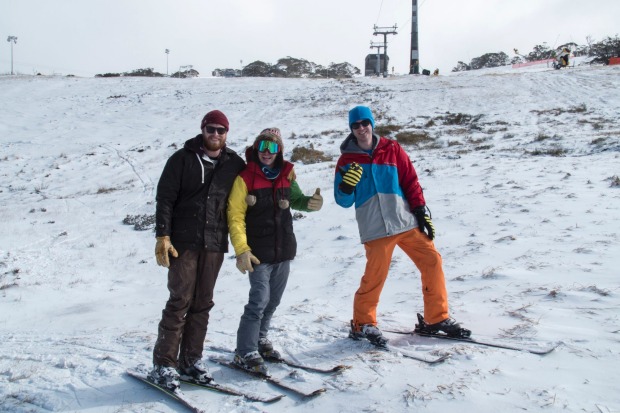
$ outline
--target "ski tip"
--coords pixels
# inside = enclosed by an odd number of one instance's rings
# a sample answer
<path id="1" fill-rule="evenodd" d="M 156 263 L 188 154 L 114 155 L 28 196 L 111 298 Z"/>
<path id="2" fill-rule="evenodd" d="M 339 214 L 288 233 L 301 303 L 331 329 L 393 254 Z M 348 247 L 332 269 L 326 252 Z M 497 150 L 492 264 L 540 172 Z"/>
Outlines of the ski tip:
<path id="1" fill-rule="evenodd" d="M 326 392 L 328 390 L 325 388 L 320 388 L 316 390 L 303 396 L 303 398 L 305 398 L 306 399 L 315 397 Z"/>
<path id="2" fill-rule="evenodd" d="M 280 400 L 286 396 L 282 394 L 278 395 L 273 397 L 262 400 L 261 401 L 268 404 L 270 403 L 274 403 Z"/>
<path id="3" fill-rule="evenodd" d="M 547 355 L 553 352 L 564 343 L 560 342 L 553 345 L 547 349 L 537 350 L 528 350 L 530 353 L 538 355 L 543 356 Z"/>
<path id="4" fill-rule="evenodd" d="M 451 354 L 447 354 L 442 356 L 437 359 L 433 360 L 432 361 L 430 364 L 434 364 L 441 363 L 449 359 L 451 359 Z"/>

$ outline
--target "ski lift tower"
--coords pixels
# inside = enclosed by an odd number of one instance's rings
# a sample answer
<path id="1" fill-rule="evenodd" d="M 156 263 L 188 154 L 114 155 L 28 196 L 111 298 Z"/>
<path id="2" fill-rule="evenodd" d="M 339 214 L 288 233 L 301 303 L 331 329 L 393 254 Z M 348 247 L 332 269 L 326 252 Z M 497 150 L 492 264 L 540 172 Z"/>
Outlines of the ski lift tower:
<path id="1" fill-rule="evenodd" d="M 418 37 L 418 11 L 417 0 L 412 0 L 412 22 L 411 41 L 410 64 L 410 74 L 419 74 L 419 60 Z"/>
<path id="2" fill-rule="evenodd" d="M 167 65 L 167 69 L 166 74 L 168 77 L 169 73 L 169 70 L 168 59 L 170 51 L 169 49 L 165 49 L 166 59 Z"/>
<path id="3" fill-rule="evenodd" d="M 392 34 L 396 35 L 397 34 L 396 29 L 397 29 L 397 25 L 395 25 L 391 27 L 377 27 L 375 24 L 374 28 L 374 32 L 373 35 L 377 35 L 382 34 L 384 37 L 384 47 L 383 45 L 384 53 L 384 61 L 387 61 L 387 35 Z M 384 77 L 387 77 L 387 63 L 383 74 Z"/>
<path id="4" fill-rule="evenodd" d="M 377 50 L 376 63 L 376 67 L 375 72 L 377 76 L 380 76 L 381 72 L 382 72 L 381 67 L 381 48 L 385 47 L 384 46 L 383 44 L 374 44 L 372 41 L 370 44 L 370 48 L 376 48 Z M 387 58 L 384 56 L 383 62 L 386 62 L 385 58 Z M 387 63 L 383 63 L 383 65 L 387 67 Z"/>
<path id="5" fill-rule="evenodd" d="M 16 36 L 8 36 L 7 41 L 8 42 L 11 44 L 11 75 L 14 75 L 13 64 L 13 45 L 16 44 L 17 38 Z"/>

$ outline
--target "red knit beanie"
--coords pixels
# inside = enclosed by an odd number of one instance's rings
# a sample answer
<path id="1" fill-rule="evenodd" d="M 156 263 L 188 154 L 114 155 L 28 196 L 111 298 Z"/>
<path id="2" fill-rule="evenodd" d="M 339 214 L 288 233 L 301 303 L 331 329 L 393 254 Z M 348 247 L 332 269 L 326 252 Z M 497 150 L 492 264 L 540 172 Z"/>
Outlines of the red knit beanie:
<path id="1" fill-rule="evenodd" d="M 229 122 L 226 116 L 220 110 L 214 110 L 207 113 L 202 120 L 201 125 L 201 130 L 206 126 L 204 125 L 211 123 L 215 124 L 219 124 L 225 127 L 226 131 L 229 131 Z"/>

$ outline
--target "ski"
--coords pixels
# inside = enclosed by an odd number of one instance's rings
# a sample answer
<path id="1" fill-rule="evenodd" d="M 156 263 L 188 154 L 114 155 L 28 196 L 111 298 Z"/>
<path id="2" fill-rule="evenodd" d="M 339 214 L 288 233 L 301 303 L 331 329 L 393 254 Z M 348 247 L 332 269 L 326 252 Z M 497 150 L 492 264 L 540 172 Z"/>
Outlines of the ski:
<path id="1" fill-rule="evenodd" d="M 514 346 L 492 342 L 479 340 L 472 338 L 453 337 L 438 333 L 432 333 L 416 332 L 415 330 L 410 332 L 396 331 L 390 331 L 396 333 L 401 334 L 418 335 L 424 337 L 456 341 L 491 347 L 510 350 L 527 352 L 538 355 L 547 355 L 557 348 L 559 344 L 553 346 L 545 349 L 536 349 Z"/>
<path id="2" fill-rule="evenodd" d="M 265 395 L 257 394 L 226 386 L 215 382 L 206 383 L 198 382 L 181 378 L 180 381 L 186 384 L 191 385 L 229 395 L 236 396 L 240 396 L 250 401 L 269 403 L 275 402 L 283 398 L 283 395 Z M 148 380 L 147 376 L 145 373 L 135 370 L 128 370 L 127 373 L 138 379 L 158 388 L 176 398 L 177 398 L 177 394 Z"/>
<path id="3" fill-rule="evenodd" d="M 437 358 L 431 359 L 406 352 L 399 348 L 389 345 L 387 339 L 382 337 L 378 340 L 373 340 L 367 339 L 368 342 L 378 350 L 380 350 L 394 353 L 395 354 L 399 354 L 403 357 L 408 358 L 429 364 L 435 364 L 440 363 L 451 357 L 449 355 L 445 355 Z M 359 335 L 355 334 L 351 330 L 348 337 L 355 341 L 361 341 L 363 337 Z"/>
<path id="4" fill-rule="evenodd" d="M 181 378 L 181 382 L 191 385 L 216 391 L 225 394 L 237 396 L 241 396 L 250 401 L 254 401 L 266 403 L 272 403 L 278 401 L 284 397 L 284 395 L 264 396 L 260 394 L 251 393 L 212 382 L 208 383 L 198 382 Z"/>
<path id="5" fill-rule="evenodd" d="M 434 358 L 428 358 L 409 353 L 402 350 L 402 349 L 388 345 L 385 349 L 389 351 L 394 353 L 399 354 L 403 357 L 415 360 L 426 363 L 431 365 L 441 363 L 450 358 L 450 354 Z"/>
<path id="6" fill-rule="evenodd" d="M 216 357 L 209 357 L 210 360 L 221 365 L 243 372 L 255 378 L 261 379 L 270 383 L 284 390 L 289 391 L 303 398 L 309 398 L 314 397 L 326 391 L 326 388 L 320 388 L 309 392 L 288 384 L 273 376 L 258 372 L 248 371 L 239 366 L 238 366 L 228 359 Z"/>
<path id="7" fill-rule="evenodd" d="M 206 411 L 199 408 L 193 401 L 186 397 L 184 393 L 179 389 L 173 391 L 165 387 L 156 384 L 148 379 L 146 374 L 142 372 L 134 370 L 129 369 L 125 372 L 130 376 L 159 390 L 172 398 L 184 406 L 191 411 L 195 413 L 206 413 Z"/>
<path id="8" fill-rule="evenodd" d="M 418 313 L 418 318 L 419 322 L 413 331 L 385 330 L 384 331 L 397 334 L 416 335 L 429 338 L 449 340 L 474 344 L 484 346 L 510 350 L 527 352 L 538 355 L 545 355 L 550 353 L 557 348 L 559 344 L 553 346 L 545 349 L 535 349 L 515 346 L 493 342 L 475 339 L 468 336 L 449 336 L 444 333 L 436 332 L 427 332 L 423 330 L 426 325 L 422 316 Z"/>
<path id="9" fill-rule="evenodd" d="M 399 348 L 392 346 L 388 344 L 381 345 L 377 345 L 371 342 L 369 342 L 374 348 L 372 351 L 378 352 L 381 351 L 392 353 L 407 358 L 422 362 L 429 364 L 437 364 L 442 362 L 450 358 L 450 355 L 441 356 L 437 358 L 428 358 L 409 353 Z M 360 339 L 352 339 L 358 341 Z"/>
<path id="10" fill-rule="evenodd" d="M 301 369 L 309 372 L 322 373 L 327 374 L 339 372 L 350 368 L 352 366 L 344 365 L 336 365 L 332 367 L 322 368 L 294 362 L 294 361 L 285 358 L 279 357 L 274 357 L 268 356 L 263 359 L 268 362 L 284 364 L 291 367 Z"/>
<path id="11" fill-rule="evenodd" d="M 263 357 L 266 362 L 284 364 L 290 367 L 297 368 L 310 372 L 327 374 L 339 372 L 350 368 L 351 366 L 341 364 L 330 367 L 324 368 L 312 366 L 306 364 L 298 363 L 292 360 L 286 358 L 280 357 Z M 230 353 L 234 353 L 234 351 L 227 348 L 214 346 L 210 346 L 209 349 L 220 352 Z"/>

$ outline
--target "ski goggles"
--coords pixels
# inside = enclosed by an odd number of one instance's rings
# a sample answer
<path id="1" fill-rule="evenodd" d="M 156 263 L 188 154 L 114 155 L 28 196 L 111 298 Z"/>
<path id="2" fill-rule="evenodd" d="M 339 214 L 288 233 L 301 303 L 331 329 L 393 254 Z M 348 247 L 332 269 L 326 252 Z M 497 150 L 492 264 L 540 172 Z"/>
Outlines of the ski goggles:
<path id="1" fill-rule="evenodd" d="M 279 144 L 275 142 L 268 140 L 261 140 L 258 144 L 257 150 L 260 152 L 268 152 L 271 154 L 275 154 L 279 152 Z"/>
<path id="2" fill-rule="evenodd" d="M 366 127 L 370 125 L 371 124 L 370 120 L 364 119 L 363 121 L 357 122 L 351 124 L 351 129 L 355 129 L 354 130 L 358 129 L 362 126 Z"/>

